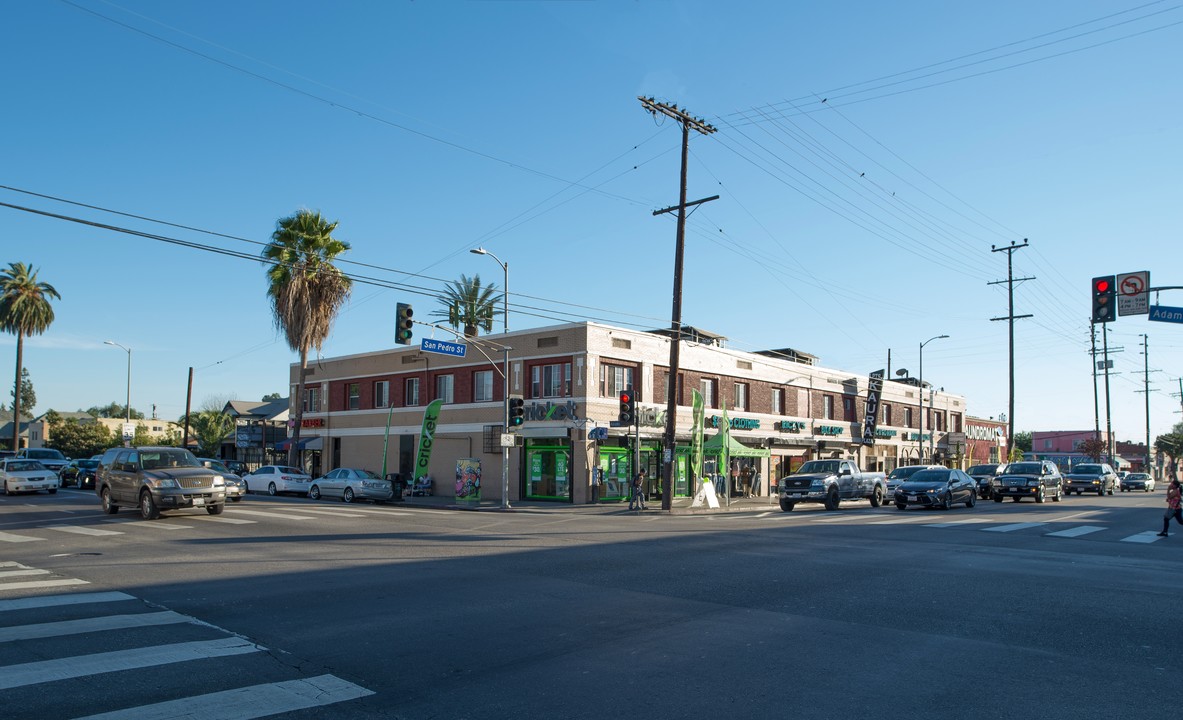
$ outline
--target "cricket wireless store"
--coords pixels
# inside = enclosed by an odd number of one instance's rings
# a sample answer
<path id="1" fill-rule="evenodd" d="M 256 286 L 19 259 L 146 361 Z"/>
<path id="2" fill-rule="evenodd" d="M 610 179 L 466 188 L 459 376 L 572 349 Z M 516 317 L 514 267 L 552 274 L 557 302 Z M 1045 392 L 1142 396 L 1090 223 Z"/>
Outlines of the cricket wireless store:
<path id="1" fill-rule="evenodd" d="M 670 339 L 666 334 L 622 329 L 591 323 L 579 323 L 481 337 L 466 344 L 496 343 L 460 356 L 435 354 L 416 347 L 321 359 L 307 369 L 300 447 L 320 438 L 319 473 L 346 466 L 400 474 L 407 480 L 429 478 L 431 493 L 467 501 L 502 499 L 504 385 L 500 346 L 511 346 L 508 395 L 523 397 L 524 423 L 514 434 L 508 450 L 509 498 L 575 503 L 618 502 L 627 498 L 635 451 L 646 474 L 649 497 L 661 497 L 661 443 L 667 408 L 651 399 L 665 397 Z M 916 460 L 921 442 L 917 429 L 892 425 L 917 415 L 914 385 L 884 382 L 872 445 L 861 444 L 868 378 L 723 347 L 720 336 L 705 336 L 682 347 L 673 490 L 674 497 L 691 497 L 698 488 L 691 469 L 692 387 L 703 395 L 703 475 L 721 492 L 769 497 L 776 480 L 813 457 L 852 457 L 867 469 L 887 470 Z M 960 430 L 964 400 L 958 396 L 938 394 L 922 440 L 943 450 L 946 421 Z M 637 428 L 613 427 L 619 410 L 618 394 L 628 387 L 639 399 Z M 294 399 L 299 367 L 293 364 L 290 374 Z"/>

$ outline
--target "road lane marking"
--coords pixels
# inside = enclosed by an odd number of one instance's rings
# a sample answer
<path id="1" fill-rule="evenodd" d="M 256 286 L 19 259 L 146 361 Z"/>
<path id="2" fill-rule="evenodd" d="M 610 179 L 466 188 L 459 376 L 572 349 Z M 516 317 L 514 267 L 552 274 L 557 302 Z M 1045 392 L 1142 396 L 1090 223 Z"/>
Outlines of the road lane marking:
<path id="1" fill-rule="evenodd" d="M 965 525 L 993 522 L 989 519 L 985 518 L 967 518 L 960 520 L 926 525 L 926 527 L 943 528 L 957 527 Z"/>
<path id="2" fill-rule="evenodd" d="M 34 609 L 68 605 L 135 600 L 135 597 L 121 592 L 103 592 L 79 593 L 60 595 L 51 595 L 5 600 L 0 600 L 0 612 L 15 610 Z"/>
<path id="3" fill-rule="evenodd" d="M 25 568 L 14 570 L 6 570 L 0 571 L 0 579 L 11 577 L 41 575 L 47 575 L 51 572 L 43 569 Z"/>
<path id="4" fill-rule="evenodd" d="M 314 508 L 300 508 L 298 512 L 303 512 L 314 513 L 320 516 L 347 518 L 363 518 L 367 515 L 346 510 L 342 510 Z"/>
<path id="5" fill-rule="evenodd" d="M 77 720 L 167 720 L 173 718 L 218 718 L 222 720 L 249 720 L 352 700 L 374 694 L 374 692 L 331 675 L 322 675 L 311 678 L 250 686 L 88 716 Z"/>
<path id="6" fill-rule="evenodd" d="M 884 524 L 897 524 L 923 522 L 931 521 L 932 517 L 930 516 L 912 516 L 910 517 L 901 517 L 888 520 L 878 520 L 868 523 L 871 524 L 877 525 Z M 926 512 L 922 510 L 921 512 Z"/>
<path id="7" fill-rule="evenodd" d="M 4 532 L 0 532 L 0 541 L 5 542 L 12 542 L 10 543 L 37 541 L 44 540 L 45 538 L 12 534 Z"/>
<path id="8" fill-rule="evenodd" d="M 122 520 L 120 519 L 103 519 L 102 522 L 116 524 L 124 524 L 137 527 L 151 528 L 169 530 L 193 529 L 191 526 L 177 525 L 165 522 L 151 521 Z"/>
<path id="9" fill-rule="evenodd" d="M 1094 526 L 1084 525 L 1055 532 L 1045 533 L 1050 537 L 1077 537 L 1108 529 L 1103 526 Z"/>
<path id="10" fill-rule="evenodd" d="M 232 511 L 236 514 L 241 514 L 272 518 L 299 520 L 312 520 L 317 518 L 310 515 L 293 515 L 282 513 L 262 511 L 252 510 L 245 510 L 236 508 Z"/>
<path id="11" fill-rule="evenodd" d="M 1019 523 L 1004 525 L 982 529 L 982 531 L 989 532 L 1011 532 L 1019 530 L 1043 526 L 1047 523 L 1039 522 L 1029 522 L 1027 523 Z"/>
<path id="12" fill-rule="evenodd" d="M 90 536 L 107 536 L 124 534 L 122 532 L 77 526 L 61 525 L 53 526 L 39 526 L 44 529 Z"/>
<path id="13" fill-rule="evenodd" d="M 99 674 L 154 667 L 160 665 L 256 652 L 265 649 L 241 638 L 232 637 L 209 641 L 187 642 L 39 661 L 0 667 L 0 690 L 27 686 L 40 683 L 71 679 Z"/>
<path id="14" fill-rule="evenodd" d="M 210 516 L 205 517 L 196 517 L 192 519 L 207 522 L 212 522 L 230 524 L 256 524 L 258 521 L 244 519 L 220 517 Z"/>
<path id="15" fill-rule="evenodd" d="M 85 584 L 89 584 L 88 581 L 77 579 L 61 579 L 57 580 L 31 581 L 12 583 L 0 583 L 0 591 L 23 589 L 35 589 Z"/>
<path id="16" fill-rule="evenodd" d="M 102 616 L 89 618 L 0 628 L 0 643 L 80 634 L 94 632 L 193 622 L 193 618 L 171 611 L 160 612 Z"/>
<path id="17" fill-rule="evenodd" d="M 1153 531 L 1151 530 L 1121 539 L 1120 541 L 1122 542 L 1143 543 L 1141 544 L 1153 543 L 1163 538 Z"/>

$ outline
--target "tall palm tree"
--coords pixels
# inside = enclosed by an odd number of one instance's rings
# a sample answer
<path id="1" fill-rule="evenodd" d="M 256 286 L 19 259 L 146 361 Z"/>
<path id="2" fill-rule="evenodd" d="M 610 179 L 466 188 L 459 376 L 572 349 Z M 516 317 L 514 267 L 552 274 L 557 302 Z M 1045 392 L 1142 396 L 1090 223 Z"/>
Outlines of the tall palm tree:
<path id="1" fill-rule="evenodd" d="M 445 308 L 430 313 L 434 317 L 446 318 L 450 326 L 457 330 L 462 326 L 465 337 L 477 337 L 479 329 L 483 328 L 486 333 L 491 332 L 494 316 L 501 314 L 496 305 L 500 296 L 494 284 L 482 286 L 479 274 L 470 279 L 462 274 L 458 281 L 453 281 L 437 298 Z"/>
<path id="2" fill-rule="evenodd" d="M 51 285 L 37 280 L 37 272 L 30 266 L 18 262 L 9 264 L 7 269 L 0 271 L 0 330 L 17 335 L 16 375 L 13 408 L 13 427 L 12 450 L 19 449 L 21 371 L 23 367 L 23 340 L 25 336 L 39 335 L 45 332 L 54 319 L 54 313 L 49 299 L 60 299 L 60 295 Z"/>
<path id="3" fill-rule="evenodd" d="M 269 266 L 266 271 L 268 283 L 267 294 L 271 302 L 276 328 L 282 331 L 290 348 L 300 354 L 300 367 L 296 393 L 294 399 L 294 426 L 288 453 L 288 465 L 296 465 L 302 416 L 308 353 L 310 348 L 321 349 L 331 330 L 333 321 L 351 293 L 351 280 L 332 262 L 342 253 L 350 249 L 350 245 L 331 236 L 339 223 L 327 220 L 318 212 L 301 210 L 293 215 L 278 220 L 270 241 L 261 254 Z"/>

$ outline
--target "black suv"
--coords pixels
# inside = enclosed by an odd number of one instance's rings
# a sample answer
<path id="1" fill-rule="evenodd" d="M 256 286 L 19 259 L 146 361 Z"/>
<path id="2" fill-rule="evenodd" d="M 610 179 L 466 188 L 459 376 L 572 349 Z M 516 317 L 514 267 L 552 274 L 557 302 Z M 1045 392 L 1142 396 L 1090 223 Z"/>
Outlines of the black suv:
<path id="1" fill-rule="evenodd" d="M 968 468 L 965 472 L 976 481 L 978 497 L 983 500 L 991 499 L 992 485 L 995 478 L 1005 472 L 1007 466 L 1003 463 L 998 464 L 989 464 L 975 465 Z"/>
<path id="2" fill-rule="evenodd" d="M 121 506 L 138 506 L 142 517 L 148 520 L 156 519 L 162 510 L 203 507 L 211 516 L 223 513 L 226 500 L 224 476 L 202 465 L 190 451 L 179 448 L 163 447 L 112 448 L 104 454 L 97 472 L 96 491 L 101 499 L 103 511 L 109 514 L 116 514 Z"/>
<path id="3" fill-rule="evenodd" d="M 1065 476 L 1065 492 L 1075 492 L 1078 496 L 1083 492 L 1096 492 L 1099 497 L 1103 495 L 1113 495 L 1118 485 L 1117 475 L 1107 463 L 1088 463 L 1078 465 Z"/>
<path id="4" fill-rule="evenodd" d="M 1057 466 L 1049 461 L 1023 461 L 1008 464 L 1004 473 L 995 478 L 992 484 L 991 493 L 995 502 L 1001 502 L 1007 497 L 1013 497 L 1016 503 L 1024 497 L 1031 497 L 1038 503 L 1043 503 L 1048 496 L 1058 503 L 1064 493 L 1063 478 Z"/>

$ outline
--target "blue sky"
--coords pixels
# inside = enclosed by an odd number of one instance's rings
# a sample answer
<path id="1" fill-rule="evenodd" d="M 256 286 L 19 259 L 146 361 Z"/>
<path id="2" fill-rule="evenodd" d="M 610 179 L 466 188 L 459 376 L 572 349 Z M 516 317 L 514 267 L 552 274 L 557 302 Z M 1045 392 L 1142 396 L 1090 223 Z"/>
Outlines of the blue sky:
<path id="1" fill-rule="evenodd" d="M 394 303 L 411 302 L 424 320 L 444 282 L 476 274 L 501 286 L 501 267 L 467 250 L 482 245 L 510 264 L 511 329 L 584 319 L 644 328 L 669 326 L 675 218 L 651 212 L 677 203 L 680 130 L 644 112 L 638 94 L 677 104 L 718 130 L 691 140 L 688 198 L 721 195 L 689 216 L 683 322 L 725 335 L 738 350 L 792 347 L 820 356 L 823 365 L 862 375 L 887 363 L 916 372 L 919 342 L 948 333 L 924 348 L 925 380 L 968 397 L 971 414 L 992 418 L 1007 411 L 1007 339 L 1005 290 L 1006 254 L 990 249 L 1029 238 L 1030 247 L 1014 253 L 1015 277 L 1035 277 L 1015 289 L 1016 341 L 1016 430 L 1087 429 L 1094 420 L 1089 348 L 1089 281 L 1095 275 L 1150 270 L 1152 285 L 1183 285 L 1177 260 L 1181 223 L 1183 8 L 1171 2 L 466 2 L 122 2 L 23 0 L 4 4 L 5 111 L 0 114 L 0 202 L 256 256 L 279 218 L 306 206 L 339 221 L 338 237 L 352 243 L 344 269 L 398 288 L 358 284 L 322 353 L 332 356 L 391 347 Z M 104 339 L 132 348 L 132 406 L 171 419 L 184 411 L 188 367 L 194 367 L 194 403 L 286 392 L 287 365 L 296 358 L 274 329 L 258 262 L 3 207 L 2 262 L 30 262 L 62 294 L 51 329 L 25 346 L 40 411 L 123 402 L 127 355 Z M 1178 422 L 1183 327 L 1127 316 L 1111 325 L 1113 426 L 1120 439 L 1144 438 L 1141 333 L 1149 337 L 1152 436 Z M 14 377 L 14 338 L 2 336 L 0 378 Z M 1161 304 L 1183 306 L 1180 292 L 1163 292 Z"/>

